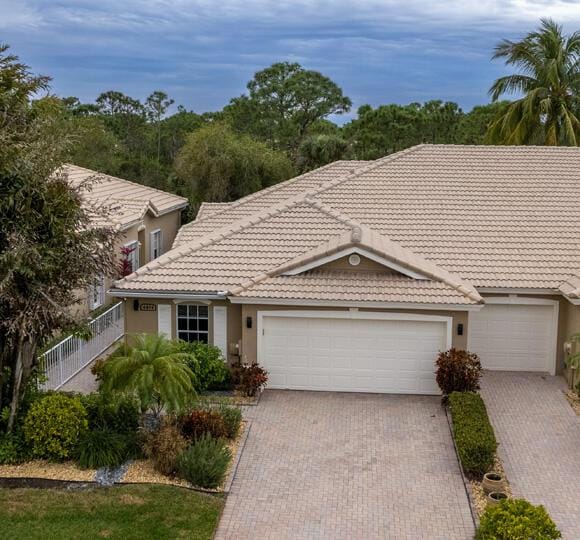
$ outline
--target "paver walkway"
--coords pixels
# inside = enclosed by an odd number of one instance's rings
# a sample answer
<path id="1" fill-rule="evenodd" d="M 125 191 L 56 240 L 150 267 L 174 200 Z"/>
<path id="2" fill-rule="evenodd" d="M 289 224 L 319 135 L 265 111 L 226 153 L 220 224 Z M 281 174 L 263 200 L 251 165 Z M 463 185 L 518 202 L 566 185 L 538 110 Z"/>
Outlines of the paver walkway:
<path id="1" fill-rule="evenodd" d="M 544 504 L 566 539 L 580 540 L 580 419 L 567 402 L 563 393 L 567 386 L 562 378 L 530 373 L 498 372 L 488 372 L 483 376 L 482 393 L 500 445 L 499 452 L 515 496 L 526 498 L 535 504 Z"/>
<path id="2" fill-rule="evenodd" d="M 467 539 L 473 537 L 474 527 L 446 419 L 438 397 L 266 390 L 258 407 L 247 407 L 246 412 L 252 420 L 251 431 L 215 538 L 226 539 L 380 538 L 385 539 Z"/>

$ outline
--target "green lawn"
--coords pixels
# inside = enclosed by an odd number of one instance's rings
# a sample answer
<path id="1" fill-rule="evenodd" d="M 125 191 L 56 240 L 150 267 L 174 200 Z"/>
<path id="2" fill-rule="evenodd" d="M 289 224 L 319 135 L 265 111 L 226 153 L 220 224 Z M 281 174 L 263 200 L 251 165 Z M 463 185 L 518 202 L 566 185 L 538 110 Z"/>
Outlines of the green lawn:
<path id="1" fill-rule="evenodd" d="M 80 491 L 33 489 L 0 489 L 0 537 L 8 539 L 96 539 L 100 538 L 125 539 L 169 539 L 178 538 L 211 539 L 218 522 L 224 499 L 169 486 L 122 486 L 107 489 L 103 488 Z"/>

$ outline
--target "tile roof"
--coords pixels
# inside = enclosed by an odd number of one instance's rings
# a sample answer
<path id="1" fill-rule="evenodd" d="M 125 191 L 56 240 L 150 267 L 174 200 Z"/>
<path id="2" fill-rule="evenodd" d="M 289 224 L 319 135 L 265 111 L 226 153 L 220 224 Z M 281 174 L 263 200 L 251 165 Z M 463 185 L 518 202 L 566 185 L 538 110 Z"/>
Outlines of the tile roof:
<path id="1" fill-rule="evenodd" d="M 443 282 L 427 280 L 415 280 L 408 277 L 369 272 L 357 274 L 350 271 L 336 271 L 312 270 L 301 274 L 289 276 L 283 275 L 269 277 L 247 289 L 243 289 L 233 296 L 271 299 L 314 300 L 357 302 L 381 302 L 468 305 L 477 303 L 462 293 Z"/>
<path id="2" fill-rule="evenodd" d="M 580 213 L 576 210 L 580 197 L 580 148 L 421 145 L 370 163 L 339 162 L 250 196 L 182 228 L 174 249 L 160 259 L 161 264 L 143 270 L 119 282 L 119 288 L 138 290 L 193 291 L 238 290 L 246 296 L 257 292 L 252 283 L 268 288 L 282 283 L 319 284 L 310 274 L 304 281 L 282 279 L 279 269 L 329 250 L 359 225 L 366 247 L 380 246 L 383 252 L 412 268 L 419 264 L 439 283 L 459 292 L 470 302 L 478 302 L 474 287 L 547 289 L 574 292 L 579 285 L 572 276 L 580 275 Z M 339 296 L 343 278 L 337 275 L 335 294 Z M 371 300 L 380 296 L 369 291 L 367 297 Z M 326 275 L 315 279 L 331 279 Z"/>
<path id="3" fill-rule="evenodd" d="M 383 274 L 382 278 L 400 299 L 405 289 L 417 292 L 406 301 L 417 301 L 421 294 L 441 303 L 451 303 L 450 299 L 462 298 L 461 304 L 477 303 L 482 300 L 475 289 L 468 283 L 401 247 L 306 196 L 286 202 L 268 212 L 237 223 L 235 227 L 222 229 L 200 241 L 176 248 L 116 283 L 114 288 L 126 290 L 151 290 L 169 292 L 177 291 L 195 293 L 226 291 L 235 296 L 269 280 L 273 276 L 320 256 L 354 245 L 365 247 L 391 260 L 422 272 L 441 285 L 427 285 L 427 280 L 422 288 Z M 387 295 L 376 288 L 366 292 L 366 301 L 382 301 Z M 313 280 L 314 291 L 317 285 Z"/>
<path id="4" fill-rule="evenodd" d="M 311 250 L 279 266 L 257 276 L 230 291 L 232 295 L 238 295 L 248 291 L 255 292 L 260 289 L 259 284 L 264 281 L 270 281 L 275 276 L 280 276 L 292 269 L 303 266 L 320 258 L 340 252 L 345 249 L 356 247 L 363 248 L 387 260 L 423 275 L 430 280 L 444 284 L 462 296 L 474 303 L 482 302 L 482 298 L 474 287 L 470 284 L 420 256 L 380 235 L 365 226 L 349 221 L 350 229 Z M 331 215 L 335 212 L 318 202 L 313 200 L 313 205 Z M 361 273 L 350 274 L 352 280 L 356 280 Z M 367 295 L 375 295 L 381 291 L 367 291 Z M 383 276 L 387 281 L 389 276 Z M 336 213 L 337 217 L 342 217 Z"/>
<path id="5" fill-rule="evenodd" d="M 196 215 L 195 220 L 196 221 L 209 217 L 230 207 L 234 203 L 228 202 L 202 202 Z"/>
<path id="6" fill-rule="evenodd" d="M 120 227 L 125 228 L 143 219 L 144 216 L 149 210 L 155 217 L 187 206 L 187 199 L 170 193 L 129 181 L 73 165 L 68 164 L 63 167 L 70 184 L 77 187 L 88 182 L 90 187 L 84 190 L 84 197 L 92 204 L 98 204 L 105 205 L 111 209 L 111 220 Z"/>
<path id="7" fill-rule="evenodd" d="M 337 161 L 304 174 L 247 196 L 232 203 L 218 212 L 211 212 L 210 215 L 203 214 L 201 219 L 196 220 L 183 226 L 178 233 L 174 242 L 174 247 L 200 238 L 217 229 L 234 223 L 239 220 L 269 208 L 295 196 L 303 194 L 308 191 L 320 187 L 330 180 L 348 174 L 367 165 L 369 161 Z"/>

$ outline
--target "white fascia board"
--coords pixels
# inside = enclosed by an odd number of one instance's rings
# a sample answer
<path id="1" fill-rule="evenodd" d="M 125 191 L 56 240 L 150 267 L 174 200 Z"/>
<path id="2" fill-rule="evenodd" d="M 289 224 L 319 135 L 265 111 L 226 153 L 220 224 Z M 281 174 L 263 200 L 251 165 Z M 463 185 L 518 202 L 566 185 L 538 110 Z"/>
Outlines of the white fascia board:
<path id="1" fill-rule="evenodd" d="M 455 311 L 478 311 L 485 306 L 482 304 L 473 304 L 469 305 L 461 304 L 424 304 L 418 303 L 390 302 L 367 302 L 361 301 L 353 302 L 343 301 L 321 300 L 283 299 L 235 297 L 229 296 L 228 299 L 232 304 L 243 304 L 286 305 L 332 307 L 355 308 L 399 309 L 422 310 Z"/>
<path id="2" fill-rule="evenodd" d="M 113 297 L 128 298 L 151 298 L 185 300 L 208 300 L 225 299 L 227 292 L 205 293 L 207 294 L 201 293 L 197 294 L 193 293 L 167 292 L 167 291 L 162 292 L 131 290 L 126 290 L 111 288 L 106 292 Z"/>
<path id="3" fill-rule="evenodd" d="M 428 280 L 428 277 L 389 260 L 364 249 L 357 247 L 349 247 L 330 255 L 319 258 L 311 262 L 292 269 L 282 274 L 288 276 L 296 275 L 334 261 L 351 254 L 357 254 L 414 279 Z"/>

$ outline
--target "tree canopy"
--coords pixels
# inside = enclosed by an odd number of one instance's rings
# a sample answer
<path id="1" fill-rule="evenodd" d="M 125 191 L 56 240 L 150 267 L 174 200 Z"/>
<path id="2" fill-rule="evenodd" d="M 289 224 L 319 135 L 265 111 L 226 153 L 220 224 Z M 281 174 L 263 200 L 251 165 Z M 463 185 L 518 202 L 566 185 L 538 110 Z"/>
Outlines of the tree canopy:
<path id="1" fill-rule="evenodd" d="M 316 122 L 335 114 L 341 114 L 350 110 L 351 102 L 349 98 L 343 95 L 342 89 L 330 79 L 319 72 L 305 69 L 297 63 L 280 62 L 256 73 L 247 85 L 248 94 L 233 99 L 223 111 L 235 129 L 247 132 L 270 143 L 273 147 L 289 151 L 291 155 L 295 155 L 297 150 L 311 128 Z"/>
<path id="2" fill-rule="evenodd" d="M 291 162 L 283 152 L 275 150 L 245 134 L 237 134 L 226 124 L 217 122 L 203 127 L 189 135 L 176 160 L 176 172 L 182 191 L 191 193 L 197 204 L 203 201 L 231 201 L 273 184 L 291 177 L 294 172 Z"/>
<path id="3" fill-rule="evenodd" d="M 55 331 L 76 324 L 69 308 L 78 301 L 75 292 L 90 285 L 95 275 L 112 273 L 114 266 L 114 241 L 117 235 L 111 228 L 95 226 L 92 217 L 106 217 L 106 210 L 81 205 L 82 188 L 72 189 L 61 167 L 67 158 L 71 139 L 62 118 L 60 101 L 48 96 L 33 102 L 33 97 L 48 89 L 49 78 L 33 75 L 25 64 L 20 63 L 16 56 L 9 54 L 7 46 L 0 46 L 0 407 L 9 429 L 13 426 L 24 388 L 31 373 L 38 364 L 36 351 L 39 344 L 53 336 Z"/>
<path id="4" fill-rule="evenodd" d="M 504 40 L 495 47 L 493 59 L 505 59 L 505 63 L 516 68 L 518 72 L 496 79 L 490 90 L 490 95 L 495 102 L 503 95 L 524 95 L 511 103 L 504 112 L 491 126 L 488 136 L 490 142 L 501 144 L 525 144 L 568 145 L 577 146 L 580 141 L 580 122 L 578 118 L 580 106 L 580 31 L 565 37 L 560 25 L 549 19 L 543 19 L 539 28 L 519 41 Z"/>

